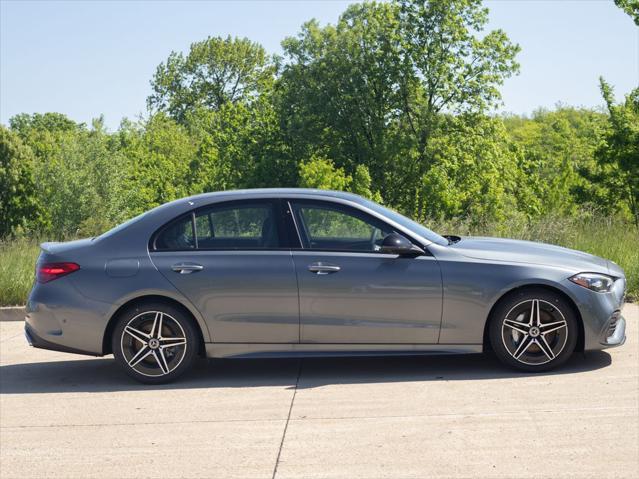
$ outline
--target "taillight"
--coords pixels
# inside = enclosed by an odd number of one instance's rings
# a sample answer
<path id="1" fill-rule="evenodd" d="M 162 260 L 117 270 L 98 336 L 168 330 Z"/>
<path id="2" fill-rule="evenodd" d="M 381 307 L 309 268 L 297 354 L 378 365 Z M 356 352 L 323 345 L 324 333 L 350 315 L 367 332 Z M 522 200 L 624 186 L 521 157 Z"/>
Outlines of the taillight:
<path id="1" fill-rule="evenodd" d="M 36 280 L 41 283 L 45 283 L 57 279 L 80 269 L 78 264 L 71 262 L 64 262 L 62 263 L 47 263 L 39 264 L 37 268 Z"/>

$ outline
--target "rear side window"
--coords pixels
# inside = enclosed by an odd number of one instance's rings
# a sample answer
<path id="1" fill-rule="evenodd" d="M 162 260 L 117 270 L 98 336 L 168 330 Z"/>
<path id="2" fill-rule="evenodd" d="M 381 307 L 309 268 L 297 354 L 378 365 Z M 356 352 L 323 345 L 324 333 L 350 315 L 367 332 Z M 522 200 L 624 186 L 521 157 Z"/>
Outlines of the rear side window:
<path id="1" fill-rule="evenodd" d="M 196 212 L 195 217 L 197 232 L 198 248 L 203 249 L 261 249 L 278 248 L 280 243 L 274 205 L 270 203 L 257 203 L 259 204 L 223 205 L 217 206 L 200 212 Z"/>
<path id="2" fill-rule="evenodd" d="M 161 230 L 155 241 L 155 250 L 187 250 L 191 249 L 208 250 L 274 249 L 279 248 L 281 243 L 278 228 L 275 203 L 269 201 L 220 204 L 198 210 L 182 219 L 177 220 Z"/>

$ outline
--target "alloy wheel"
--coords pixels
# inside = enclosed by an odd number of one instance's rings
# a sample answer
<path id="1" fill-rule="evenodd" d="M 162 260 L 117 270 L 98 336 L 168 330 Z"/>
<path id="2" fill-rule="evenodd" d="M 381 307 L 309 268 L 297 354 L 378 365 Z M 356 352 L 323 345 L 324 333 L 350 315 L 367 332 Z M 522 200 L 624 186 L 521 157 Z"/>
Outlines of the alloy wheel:
<path id="1" fill-rule="evenodd" d="M 123 329 L 121 337 L 121 345 L 124 358 L 129 367 L 138 373 L 150 377 L 159 377 L 169 374 L 177 368 L 185 357 L 187 346 L 186 335 L 181 325 L 170 315 L 161 311 L 145 311 L 132 318 Z"/>
<path id="2" fill-rule="evenodd" d="M 555 359 L 563 351 L 568 339 L 568 324 L 564 315 L 555 305 L 547 301 L 539 299 L 530 299 L 519 303 L 509 310 L 502 322 L 501 334 L 503 343 L 509 354 L 517 361 L 524 364 L 535 366 L 545 364 Z"/>

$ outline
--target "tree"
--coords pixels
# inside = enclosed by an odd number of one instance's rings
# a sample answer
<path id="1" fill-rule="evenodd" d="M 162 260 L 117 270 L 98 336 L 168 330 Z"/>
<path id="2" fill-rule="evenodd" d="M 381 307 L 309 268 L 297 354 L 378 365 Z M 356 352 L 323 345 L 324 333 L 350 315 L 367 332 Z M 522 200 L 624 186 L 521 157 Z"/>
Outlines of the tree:
<path id="1" fill-rule="evenodd" d="M 306 162 L 300 163 L 299 170 L 299 187 L 322 189 L 325 190 L 349 191 L 364 197 L 372 199 L 376 201 L 381 201 L 381 196 L 378 192 L 372 191 L 371 178 L 367 168 L 363 165 L 358 165 L 355 172 L 354 176 L 347 175 L 343 168 L 336 168 L 332 161 L 320 156 L 314 156 Z"/>
<path id="2" fill-rule="evenodd" d="M 320 157 L 312 157 L 309 161 L 300 163 L 299 172 L 300 181 L 299 186 L 306 188 L 311 188 L 327 190 L 345 191 L 352 181 L 352 177 L 347 176 L 343 168 L 336 168 L 331 160 Z"/>
<path id="3" fill-rule="evenodd" d="M 503 30 L 493 30 L 480 37 L 488 22 L 488 9 L 482 7 L 482 0 L 401 0 L 399 9 L 402 44 L 401 49 L 403 64 L 400 87 L 403 104 L 409 123 L 428 123 L 433 115 L 442 112 L 480 112 L 499 103 L 501 96 L 498 88 L 506 78 L 518 72 L 519 66 L 515 59 L 520 47 L 512 44 Z M 416 96 L 412 85 L 418 81 L 423 88 Z"/>
<path id="4" fill-rule="evenodd" d="M 228 37 L 224 39 L 219 37 L 210 37 L 203 41 L 192 43 L 188 55 L 172 52 L 165 63 L 159 65 L 151 82 L 153 94 L 146 100 L 150 109 L 165 112 L 179 122 L 183 122 L 187 114 L 201 107 L 217 110 L 229 102 L 249 102 L 255 99 L 261 90 L 269 85 L 273 80 L 275 69 L 271 59 L 260 45 L 245 38 L 241 39 Z"/>
<path id="5" fill-rule="evenodd" d="M 363 197 L 371 199 L 376 202 L 380 203 L 384 202 L 379 191 L 373 191 L 372 179 L 368 168 L 364 165 L 357 165 L 353 177 L 352 182 L 349 189 L 350 191 Z"/>
<path id="6" fill-rule="evenodd" d="M 519 67 L 514 59 L 519 48 L 511 43 L 503 32 L 498 30 L 482 34 L 487 22 L 487 10 L 482 8 L 479 0 L 426 1 L 380 3 L 370 2 L 350 6 L 335 25 L 322 28 L 314 21 L 306 23 L 297 38 L 287 38 L 282 44 L 288 61 L 283 67 L 280 85 L 283 100 L 281 109 L 285 133 L 291 140 L 293 154 L 305 158 L 317 151 L 323 151 L 350 175 L 358 164 L 366 165 L 386 202 L 410 214 L 421 216 L 424 206 L 413 201 L 420 191 L 420 179 L 432 166 L 428 145 L 437 131 L 443 113 L 477 113 L 485 111 L 500 100 L 498 86 Z"/>
<path id="7" fill-rule="evenodd" d="M 124 123 L 117 137 L 120 150 L 127 160 L 127 165 L 113 202 L 114 208 L 120 215 L 121 220 L 135 216 L 151 208 L 193 193 L 191 185 L 191 164 L 194 160 L 197 146 L 184 127 L 162 113 L 158 113 L 144 123 L 138 124 L 128 122 Z"/>
<path id="8" fill-rule="evenodd" d="M 34 177 L 38 187 L 36 191 L 39 204 L 43 205 L 42 215 L 46 226 L 42 232 L 60 238 L 81 235 L 93 235 L 101 233 L 119 219 L 119 215 L 114 213 L 112 206 L 115 198 L 115 186 L 119 181 L 122 169 L 122 158 L 106 129 L 102 118 L 94 119 L 90 128 L 74 122 L 63 115 L 55 113 L 18 115 L 10 119 L 10 126 L 34 152 Z"/>
<path id="9" fill-rule="evenodd" d="M 291 157 L 280 128 L 278 115 L 273 106 L 269 92 L 262 92 L 259 98 L 250 104 L 238 103 L 227 103 L 217 110 L 200 109 L 188 118 L 187 122 L 190 133 L 198 145 L 198 152 L 191 165 L 192 183 L 196 192 L 212 191 L 237 188 L 297 186 L 297 162 Z"/>
<path id="10" fill-rule="evenodd" d="M 30 148 L 22 143 L 18 135 L 0 124 L 0 239 L 27 228 L 35 228 L 40 218 L 40 207 L 37 200 L 35 183 L 33 173 L 34 156 Z"/>
<path id="11" fill-rule="evenodd" d="M 503 222 L 507 217 L 516 215 L 533 216 L 537 214 L 541 202 L 530 185 L 531 181 L 525 174 L 520 163 L 521 159 L 509 140 L 501 120 L 479 115 L 461 115 L 463 116 L 446 115 L 442 120 L 441 128 L 430 143 L 428 153 L 432 160 L 432 167 L 421 176 L 418 193 L 410 200 L 423 205 L 423 215 L 415 217 L 421 221 L 428 219 L 439 220 L 454 217 L 461 217 L 475 224 Z"/>
<path id="12" fill-rule="evenodd" d="M 396 63 L 398 59 L 396 36 L 398 32 L 396 6 L 389 4 L 365 3 L 350 6 L 340 18 L 337 25 L 321 28 L 316 21 L 306 22 L 297 38 L 287 38 L 282 43 L 288 62 L 284 68 L 280 85 L 282 103 L 281 114 L 284 128 L 290 140 L 294 154 L 299 157 L 308 157 L 319 151 L 323 151 L 351 173 L 357 164 L 364 164 L 371 170 L 377 183 L 383 183 L 384 169 L 380 167 L 390 155 L 386 148 L 393 148 L 394 132 L 387 128 L 398 112 L 398 100 L 393 87 L 397 82 Z"/>
<path id="13" fill-rule="evenodd" d="M 639 0 L 614 0 L 616 5 L 620 8 L 624 10 L 633 20 L 636 25 L 639 26 Z"/>
<path id="14" fill-rule="evenodd" d="M 526 182 L 534 191 L 535 197 L 542 200 L 538 205 L 537 214 L 573 214 L 578 206 L 597 204 L 601 205 L 607 192 L 603 190 L 594 191 L 592 183 L 585 178 L 595 165 L 594 155 L 606 126 L 606 118 L 604 114 L 590 110 L 573 108 L 560 105 L 553 111 L 541 109 L 534 112 L 531 118 L 505 117 L 504 122 L 509 137 L 521 156 L 520 167 L 526 175 Z"/>
<path id="15" fill-rule="evenodd" d="M 639 229 L 639 88 L 633 90 L 626 97 L 624 103 L 615 104 L 613 88 L 600 77 L 600 87 L 609 112 L 609 123 L 610 129 L 604 137 L 605 141 L 596 153 L 596 158 L 601 168 L 607 173 L 602 180 L 610 182 L 620 198 L 626 201 L 635 223 Z"/>

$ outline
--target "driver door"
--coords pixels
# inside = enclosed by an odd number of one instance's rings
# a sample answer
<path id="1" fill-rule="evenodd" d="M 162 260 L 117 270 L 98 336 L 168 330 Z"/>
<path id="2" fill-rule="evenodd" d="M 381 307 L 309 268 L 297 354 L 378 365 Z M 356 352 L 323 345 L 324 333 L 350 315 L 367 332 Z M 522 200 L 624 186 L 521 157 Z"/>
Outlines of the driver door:
<path id="1" fill-rule="evenodd" d="M 380 253 L 380 247 L 384 237 L 394 231 L 392 227 L 360 210 L 341 203 L 317 200 L 292 200 L 290 204 L 293 218 L 302 243 L 302 250 L 293 250 L 293 259 L 298 280 L 300 307 L 300 339 L 302 343 L 435 344 L 438 340 L 442 309 L 442 285 L 439 265 L 433 256 L 404 257 Z"/>

